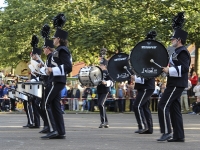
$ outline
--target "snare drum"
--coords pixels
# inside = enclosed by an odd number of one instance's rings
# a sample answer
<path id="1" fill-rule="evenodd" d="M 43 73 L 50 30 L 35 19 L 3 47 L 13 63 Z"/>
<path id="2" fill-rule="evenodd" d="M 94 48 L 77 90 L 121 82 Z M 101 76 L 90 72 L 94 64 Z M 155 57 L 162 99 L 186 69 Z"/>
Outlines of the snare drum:
<path id="1" fill-rule="evenodd" d="M 15 98 L 22 99 L 20 100 L 28 101 L 28 96 L 25 95 L 21 92 L 15 91 Z"/>
<path id="2" fill-rule="evenodd" d="M 18 82 L 16 85 L 16 91 L 21 92 L 23 92 L 23 82 Z"/>
<path id="3" fill-rule="evenodd" d="M 8 97 L 12 99 L 15 99 L 15 91 L 13 90 L 9 90 L 8 93 Z"/>
<path id="4" fill-rule="evenodd" d="M 24 87 L 23 92 L 30 95 L 35 96 L 39 98 L 42 98 L 43 85 L 42 82 L 24 82 L 23 85 Z"/>
<path id="5" fill-rule="evenodd" d="M 97 66 L 87 66 L 89 67 L 84 67 L 80 69 L 78 76 L 79 82 L 84 86 L 95 86 L 99 85 L 99 84 L 103 79 L 103 74 L 101 68 Z"/>

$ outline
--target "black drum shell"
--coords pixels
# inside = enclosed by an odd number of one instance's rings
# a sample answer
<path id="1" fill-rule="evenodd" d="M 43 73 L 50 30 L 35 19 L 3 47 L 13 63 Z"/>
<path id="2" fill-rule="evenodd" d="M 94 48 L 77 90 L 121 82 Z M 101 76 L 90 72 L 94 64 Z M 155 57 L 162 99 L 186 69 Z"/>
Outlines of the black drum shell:
<path id="1" fill-rule="evenodd" d="M 112 79 L 113 80 L 119 82 L 126 81 L 130 79 L 130 77 L 133 73 L 130 66 L 128 61 L 129 55 L 125 53 L 118 53 L 114 55 L 109 59 L 107 68 L 108 70 L 109 75 Z M 127 69 L 127 70 L 124 68 L 125 66 Z"/>
<path id="2" fill-rule="evenodd" d="M 139 42 L 131 51 L 131 52 L 129 56 L 129 63 L 131 67 L 133 72 L 138 76 L 145 78 L 150 78 L 157 77 L 163 72 L 162 69 L 153 63 L 150 62 L 151 59 L 155 60 L 153 61 L 155 62 L 161 66 L 164 67 L 168 66 L 169 60 L 169 55 L 167 49 L 159 42 L 155 40 L 146 40 Z"/>

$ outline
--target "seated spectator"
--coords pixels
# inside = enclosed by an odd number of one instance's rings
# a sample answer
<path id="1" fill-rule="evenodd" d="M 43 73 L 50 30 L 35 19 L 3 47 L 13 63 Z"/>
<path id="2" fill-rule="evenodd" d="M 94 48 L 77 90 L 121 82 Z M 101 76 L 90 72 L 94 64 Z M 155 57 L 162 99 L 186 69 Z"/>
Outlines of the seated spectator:
<path id="1" fill-rule="evenodd" d="M 2 105 L 2 111 L 7 111 L 11 112 L 11 103 L 9 97 L 8 99 L 8 95 L 4 95 Z"/>
<path id="2" fill-rule="evenodd" d="M 198 96 L 196 102 L 194 102 L 191 104 L 192 112 L 191 112 L 187 114 L 196 115 L 199 113 L 200 113 L 200 96 Z"/>
<path id="3" fill-rule="evenodd" d="M 20 99 L 16 104 L 16 109 L 15 110 L 19 112 L 23 112 L 24 110 L 24 106 L 22 101 Z"/>

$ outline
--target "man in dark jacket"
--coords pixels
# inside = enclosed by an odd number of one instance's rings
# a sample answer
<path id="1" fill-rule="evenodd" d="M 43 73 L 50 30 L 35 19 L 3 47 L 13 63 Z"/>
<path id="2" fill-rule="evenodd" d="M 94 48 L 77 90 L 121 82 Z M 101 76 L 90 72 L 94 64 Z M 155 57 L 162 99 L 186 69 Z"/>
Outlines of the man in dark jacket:
<path id="1" fill-rule="evenodd" d="M 188 77 L 190 62 L 191 60 L 190 55 L 187 49 L 184 45 L 185 44 L 188 33 L 185 31 L 181 29 L 175 29 L 175 31 L 171 39 L 172 46 L 175 47 L 175 52 L 171 55 L 169 63 L 169 67 L 165 67 L 164 66 L 163 71 L 168 74 L 166 88 L 159 102 L 158 107 L 158 113 L 160 128 L 162 135 L 157 141 L 164 141 L 168 140 L 168 142 L 184 142 L 185 135 L 184 137 L 183 121 L 181 111 L 180 98 L 181 94 L 186 87 L 188 87 Z M 173 138 L 171 138 L 171 126 L 172 124 L 174 135 L 173 133 Z M 170 120 L 171 118 L 171 122 L 170 124 Z"/>
<path id="2" fill-rule="evenodd" d="M 106 68 L 107 64 L 107 60 L 105 59 L 103 59 L 100 63 L 100 68 L 102 69 L 103 75 L 103 81 L 97 86 L 98 100 L 98 105 L 100 112 L 100 117 L 101 123 L 99 127 L 100 128 L 108 128 L 109 126 L 107 117 L 106 112 L 104 105 L 110 90 L 110 86 L 114 85 L 113 84 L 112 80 L 111 79 L 108 74 L 108 72 Z"/>

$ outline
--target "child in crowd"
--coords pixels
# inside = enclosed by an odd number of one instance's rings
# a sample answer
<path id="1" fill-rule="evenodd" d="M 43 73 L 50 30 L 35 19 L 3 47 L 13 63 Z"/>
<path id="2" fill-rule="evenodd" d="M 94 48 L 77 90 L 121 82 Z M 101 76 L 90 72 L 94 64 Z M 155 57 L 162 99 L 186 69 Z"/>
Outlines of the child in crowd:
<path id="1" fill-rule="evenodd" d="M 11 112 L 11 103 L 9 97 L 8 99 L 8 95 L 4 95 L 3 98 L 2 107 L 2 111 L 7 111 Z"/>
<path id="2" fill-rule="evenodd" d="M 193 102 L 191 105 L 191 107 L 193 112 L 187 113 L 193 115 L 198 115 L 199 112 L 200 114 L 200 96 L 198 96 L 196 102 Z"/>
<path id="3" fill-rule="evenodd" d="M 24 106 L 22 101 L 20 99 L 16 104 L 16 111 L 21 112 L 25 111 L 24 110 Z"/>

